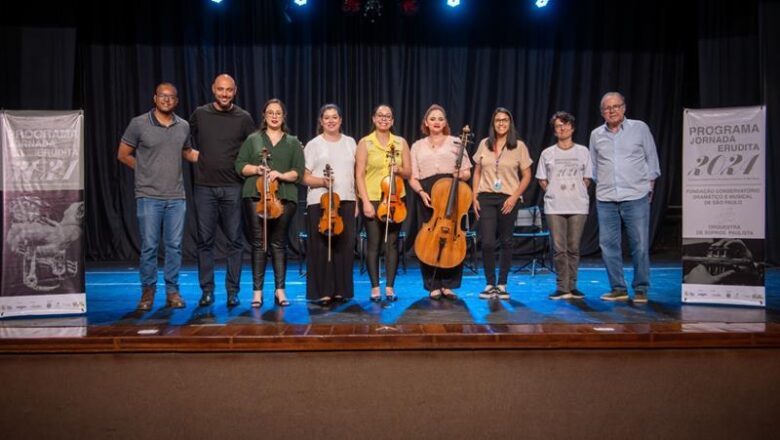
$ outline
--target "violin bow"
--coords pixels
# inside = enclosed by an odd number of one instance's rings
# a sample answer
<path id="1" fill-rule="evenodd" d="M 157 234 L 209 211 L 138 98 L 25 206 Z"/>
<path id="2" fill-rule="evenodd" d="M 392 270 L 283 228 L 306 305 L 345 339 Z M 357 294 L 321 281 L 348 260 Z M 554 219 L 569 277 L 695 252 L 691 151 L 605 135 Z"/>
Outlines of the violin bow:
<path id="1" fill-rule="evenodd" d="M 396 153 L 395 145 L 395 141 L 393 141 L 390 146 L 390 150 L 388 154 L 390 160 L 389 167 L 389 190 L 387 200 L 387 209 L 384 241 L 386 245 L 388 241 L 389 226 L 390 220 L 390 201 L 393 195 L 394 187 L 394 179 L 395 151 Z"/>
<path id="2" fill-rule="evenodd" d="M 263 202 L 264 206 L 263 225 L 263 248 L 264 252 L 267 252 L 267 229 L 268 207 L 267 199 L 270 188 L 268 177 L 268 158 L 270 154 L 267 148 L 265 146 L 262 151 L 262 160 L 264 167 L 264 172 L 263 176 L 264 182 L 264 191 Z"/>
<path id="3" fill-rule="evenodd" d="M 334 228 L 332 215 L 333 199 L 333 193 L 332 182 L 331 178 L 333 171 L 329 164 L 326 164 L 325 171 L 326 176 L 328 179 L 328 203 L 327 212 L 328 220 L 330 227 L 328 233 L 328 262 L 331 262 L 332 242 L 333 228 Z"/>

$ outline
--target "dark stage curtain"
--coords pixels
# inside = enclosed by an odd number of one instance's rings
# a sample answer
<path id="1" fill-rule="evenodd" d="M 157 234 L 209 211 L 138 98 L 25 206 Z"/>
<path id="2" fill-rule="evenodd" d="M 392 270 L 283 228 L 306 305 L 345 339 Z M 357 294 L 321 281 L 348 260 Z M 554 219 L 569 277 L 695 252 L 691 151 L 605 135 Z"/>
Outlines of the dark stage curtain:
<path id="1" fill-rule="evenodd" d="M 43 20 L 78 29 L 73 107 L 85 109 L 87 158 L 87 256 L 93 260 L 136 260 L 138 252 L 132 173 L 116 161 L 116 149 L 125 126 L 133 116 L 151 109 L 154 85 L 169 80 L 179 87 L 179 114 L 186 118 L 196 106 L 211 101 L 210 84 L 217 73 L 228 72 L 238 80 L 238 103 L 258 118 L 260 105 L 271 96 L 282 99 L 288 106 L 288 126 L 304 143 L 315 135 L 317 111 L 325 102 L 337 102 L 345 112 L 344 132 L 358 139 L 369 132 L 371 110 L 381 102 L 395 107 L 395 130 L 411 143 L 421 136 L 419 128 L 423 112 L 433 102 L 445 106 L 454 133 L 469 123 L 479 139 L 487 135 L 491 113 L 497 105 L 512 109 L 518 130 L 535 160 L 554 139 L 547 121 L 556 110 L 568 110 L 577 116 L 576 142 L 587 145 L 590 131 L 602 122 L 598 107 L 602 93 L 619 89 L 627 98 L 627 117 L 647 121 L 658 145 L 663 176 L 657 183 L 651 226 L 655 238 L 669 205 L 680 205 L 682 108 L 768 104 L 770 128 L 779 124 L 771 109 L 778 103 L 777 76 L 778 31 L 772 25 L 780 15 L 777 4 L 762 0 L 677 2 L 554 1 L 548 9 L 537 12 L 528 1 L 467 2 L 459 14 L 435 2 L 419 2 L 418 14 L 404 16 L 395 1 L 382 1 L 383 15 L 372 22 L 361 14 L 343 14 L 340 2 L 313 2 L 305 15 L 284 2 L 229 1 L 218 7 L 206 1 L 176 1 L 166 2 L 139 1 L 115 6 L 121 9 L 111 18 L 98 19 L 89 3 L 74 3 L 72 13 Z M 588 221 L 583 242 L 583 254 L 598 253 L 595 211 Z M 195 257 L 194 210 L 188 211 L 184 256 Z M 775 177 L 768 175 L 768 225 L 777 219 Z M 2 87 L 2 106 L 23 108 L 31 89 L 18 101 L 7 100 L 15 90 Z M 769 226 L 768 258 L 775 262 L 780 256 L 780 244 Z M 542 193 L 535 181 L 524 196 L 530 203 L 541 203 Z M 770 131 L 768 163 L 773 163 L 777 141 Z M 411 248 L 417 223 L 409 220 L 407 246 Z M 25 78 L 28 70 L 12 70 L 10 79 Z M 414 193 L 409 218 L 416 219 Z M 188 167 L 185 179 L 191 189 L 191 172 Z M 301 216 L 294 223 L 303 228 Z"/>

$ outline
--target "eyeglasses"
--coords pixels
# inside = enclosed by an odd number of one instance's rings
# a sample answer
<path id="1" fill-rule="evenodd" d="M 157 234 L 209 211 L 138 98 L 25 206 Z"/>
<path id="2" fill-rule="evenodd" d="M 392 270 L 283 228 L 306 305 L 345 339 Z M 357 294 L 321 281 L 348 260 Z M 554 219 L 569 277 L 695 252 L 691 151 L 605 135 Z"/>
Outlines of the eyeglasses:
<path id="1" fill-rule="evenodd" d="M 572 125 L 567 123 L 568 124 L 555 124 L 554 127 L 555 130 L 561 130 L 567 128 L 572 128 Z"/>
<path id="2" fill-rule="evenodd" d="M 380 120 L 393 120 L 393 116 L 390 114 L 382 114 L 379 113 L 375 114 L 375 117 Z"/>
<path id="3" fill-rule="evenodd" d="M 170 101 L 174 101 L 178 99 L 176 95 L 162 94 L 157 94 L 156 96 L 159 100 Z"/>
<path id="4" fill-rule="evenodd" d="M 510 120 L 509 118 L 498 118 L 493 121 L 496 123 L 508 124 Z"/>
<path id="5" fill-rule="evenodd" d="M 270 117 L 279 116 L 283 116 L 283 113 L 281 112 L 266 111 L 265 115 Z"/>
<path id="6" fill-rule="evenodd" d="M 609 106 L 605 106 L 601 108 L 602 112 L 608 113 L 609 112 L 617 111 L 623 108 L 625 104 L 623 103 Z"/>

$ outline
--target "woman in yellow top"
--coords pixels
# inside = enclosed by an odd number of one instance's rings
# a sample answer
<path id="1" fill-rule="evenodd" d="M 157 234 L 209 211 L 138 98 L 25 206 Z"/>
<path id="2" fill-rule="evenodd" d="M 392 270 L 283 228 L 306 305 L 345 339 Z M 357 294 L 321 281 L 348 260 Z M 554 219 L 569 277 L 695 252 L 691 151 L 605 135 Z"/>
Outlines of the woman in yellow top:
<path id="1" fill-rule="evenodd" d="M 512 230 L 517 216 L 518 202 L 530 183 L 532 162 L 526 145 L 518 138 L 512 115 L 507 109 L 499 107 L 493 113 L 488 137 L 482 140 L 473 158 L 475 164 L 473 183 L 473 206 L 479 220 L 479 236 L 481 241 L 486 285 L 479 298 L 486 299 L 496 297 L 509 300 L 509 294 L 506 287 L 511 263 L 511 246 Z M 501 245 L 501 256 L 498 278 L 496 281 L 495 262 L 496 234 Z"/>
<path id="2" fill-rule="evenodd" d="M 370 297 L 371 301 L 381 301 L 379 282 L 379 256 L 381 247 L 385 245 L 385 259 L 386 279 L 385 296 L 388 301 L 395 301 L 397 297 L 394 290 L 394 284 L 398 263 L 397 239 L 401 227 L 400 223 L 389 223 L 387 243 L 384 242 L 385 223 L 378 220 L 376 213 L 382 197 L 381 181 L 390 174 L 391 150 L 395 152 L 395 173 L 405 179 L 409 178 L 411 174 L 409 147 L 405 139 L 392 133 L 391 129 L 394 121 L 392 108 L 387 105 L 380 105 L 374 109 L 372 119 L 375 129 L 372 133 L 361 139 L 357 146 L 356 161 L 356 179 L 367 235 L 366 263 L 372 288 Z M 400 197 L 405 196 L 405 187 L 397 188 Z"/>

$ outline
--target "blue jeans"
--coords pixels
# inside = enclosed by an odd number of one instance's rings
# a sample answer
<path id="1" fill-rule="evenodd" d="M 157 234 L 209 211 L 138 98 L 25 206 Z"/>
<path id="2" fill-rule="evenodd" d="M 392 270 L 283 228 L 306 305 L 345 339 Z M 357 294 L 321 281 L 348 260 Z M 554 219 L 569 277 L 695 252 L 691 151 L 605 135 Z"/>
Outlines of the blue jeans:
<path id="1" fill-rule="evenodd" d="M 611 289 L 627 291 L 623 270 L 621 236 L 621 230 L 625 229 L 631 253 L 634 271 L 634 277 L 632 285 L 635 291 L 647 292 L 649 285 L 649 211 L 650 203 L 647 196 L 640 199 L 621 202 L 609 202 L 597 201 L 597 208 L 599 228 L 599 240 L 603 261 L 606 267 Z"/>
<path id="2" fill-rule="evenodd" d="M 178 277 L 181 265 L 182 247 L 186 208 L 186 201 L 183 199 L 165 200 L 141 197 L 136 199 L 137 209 L 137 217 L 141 241 L 140 270 L 141 287 L 155 287 L 157 282 L 157 261 L 160 236 L 162 231 L 165 250 L 164 271 L 164 276 L 167 293 L 179 291 Z"/>
<path id="3" fill-rule="evenodd" d="M 194 199 L 197 222 L 197 241 L 199 281 L 202 292 L 213 292 L 215 288 L 214 277 L 214 247 L 218 223 L 227 241 L 226 256 L 226 291 L 231 294 L 239 291 L 243 249 L 243 242 L 241 236 L 241 185 L 214 187 L 195 185 L 194 190 Z"/>

